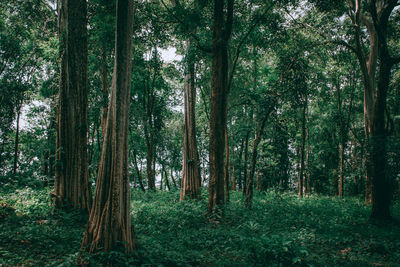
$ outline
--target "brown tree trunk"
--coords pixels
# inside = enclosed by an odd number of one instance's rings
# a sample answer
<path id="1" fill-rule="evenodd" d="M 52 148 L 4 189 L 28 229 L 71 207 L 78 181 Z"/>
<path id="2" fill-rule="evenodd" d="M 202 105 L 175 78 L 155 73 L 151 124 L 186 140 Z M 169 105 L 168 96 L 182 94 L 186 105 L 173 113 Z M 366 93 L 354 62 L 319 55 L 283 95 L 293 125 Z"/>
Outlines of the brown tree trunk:
<path id="1" fill-rule="evenodd" d="M 133 15 L 133 0 L 117 0 L 114 69 L 111 91 L 111 97 L 109 106 L 104 139 L 96 186 L 95 197 L 81 247 L 90 253 L 94 253 L 100 250 L 107 251 L 113 250 L 123 246 L 126 253 L 130 253 L 135 250 L 135 244 L 133 228 L 131 224 L 130 207 L 130 191 L 128 167 L 128 135 L 131 74 Z"/>
<path id="2" fill-rule="evenodd" d="M 54 189 L 55 203 L 57 207 L 71 206 L 89 212 L 91 204 L 91 188 L 88 177 L 87 130 L 88 85 L 87 76 L 87 5 L 86 1 L 72 0 L 59 0 L 59 13 L 60 41 L 62 49 L 61 62 L 60 87 L 58 109 L 58 123 L 56 147 L 56 160 L 57 164 Z"/>
<path id="3" fill-rule="evenodd" d="M 190 50 L 190 41 L 187 41 L 187 67 L 184 82 L 184 125 L 183 166 L 182 183 L 180 195 L 180 201 L 188 197 L 191 199 L 196 199 L 200 197 L 200 188 L 201 182 L 198 150 L 197 145 L 196 134 L 195 111 L 196 95 L 196 91 L 194 83 L 194 79 L 195 73 L 194 68 L 194 64 Z"/>
<path id="4" fill-rule="evenodd" d="M 228 135 L 227 130 L 228 132 L 227 125 L 225 125 L 225 159 L 224 170 L 225 190 L 225 194 L 226 202 L 230 201 L 229 200 L 229 146 Z"/>
<path id="5" fill-rule="evenodd" d="M 209 185 L 208 214 L 210 215 L 219 210 L 219 207 L 224 204 L 224 172 L 223 168 L 224 164 L 224 153 L 225 141 L 224 136 L 227 114 L 226 110 L 228 91 L 227 83 L 228 79 L 228 44 L 231 34 L 233 15 L 233 0 L 229 0 L 226 8 L 227 17 L 224 24 L 224 0 L 214 0 L 213 28 L 212 51 L 212 75 L 211 88 L 210 111 L 210 147 L 209 151 L 210 173 Z"/>

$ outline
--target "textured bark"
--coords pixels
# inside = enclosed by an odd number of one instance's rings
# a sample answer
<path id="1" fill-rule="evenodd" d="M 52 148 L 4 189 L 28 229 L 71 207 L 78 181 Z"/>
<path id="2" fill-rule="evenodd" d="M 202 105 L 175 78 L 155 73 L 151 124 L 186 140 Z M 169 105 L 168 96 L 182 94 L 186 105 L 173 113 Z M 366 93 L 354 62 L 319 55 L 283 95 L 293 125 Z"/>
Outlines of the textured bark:
<path id="1" fill-rule="evenodd" d="M 229 89 L 227 85 L 228 77 L 228 44 L 231 34 L 233 15 L 233 0 L 229 0 L 226 8 L 227 17 L 224 23 L 224 0 L 214 0 L 213 28 L 212 51 L 212 75 L 211 88 L 210 111 L 210 147 L 209 151 L 210 163 L 209 194 L 208 205 L 208 214 L 210 215 L 219 209 L 219 206 L 223 205 L 225 201 L 224 196 L 224 151 L 225 141 L 224 136 L 227 114 L 226 109 L 228 93 Z"/>
<path id="2" fill-rule="evenodd" d="M 368 9 L 371 16 L 370 18 L 361 12 L 360 0 L 356 0 L 354 7 L 354 23 L 356 48 L 355 49 L 363 77 L 364 91 L 364 117 L 365 133 L 367 142 L 366 147 L 366 169 L 367 173 L 366 182 L 366 202 L 372 201 L 371 219 L 390 219 L 390 208 L 392 193 L 390 180 L 386 174 L 386 140 L 385 119 L 384 115 L 386 108 L 387 91 L 389 87 L 390 76 L 392 67 L 396 64 L 400 62 L 400 57 L 394 58 L 390 56 L 387 43 L 387 31 L 389 18 L 398 1 L 394 0 L 388 1 L 379 0 L 375 1 L 370 1 Z M 365 55 L 362 44 L 360 23 L 365 25 L 368 31 L 369 45 L 369 54 Z M 374 82 L 377 73 L 377 83 Z"/>
<path id="3" fill-rule="evenodd" d="M 183 165 L 182 185 L 180 195 L 180 201 L 188 197 L 191 199 L 196 199 L 200 197 L 200 185 L 201 183 L 198 148 L 197 149 L 195 114 L 196 92 L 194 81 L 194 65 L 193 60 L 190 54 L 190 41 L 187 41 L 187 65 L 186 74 L 184 80 L 184 118 Z"/>
<path id="4" fill-rule="evenodd" d="M 87 6 L 86 1 L 72 0 L 59 0 L 59 20 L 61 51 L 61 64 L 60 85 L 57 121 L 58 125 L 56 143 L 56 162 L 55 191 L 54 193 L 56 206 L 60 208 L 67 206 L 72 206 L 89 212 L 91 204 L 91 190 L 88 178 L 87 132 L 88 83 L 87 78 Z"/>
<path id="5" fill-rule="evenodd" d="M 133 14 L 133 0 L 117 0 L 114 69 L 111 90 L 111 97 L 108 109 L 106 128 L 99 167 L 94 201 L 81 247 L 90 253 L 94 253 L 100 250 L 107 251 L 119 249 L 122 245 L 126 253 L 130 253 L 136 248 L 131 225 L 130 206 L 130 191 L 128 167 L 128 131 L 130 96 L 131 74 Z"/>

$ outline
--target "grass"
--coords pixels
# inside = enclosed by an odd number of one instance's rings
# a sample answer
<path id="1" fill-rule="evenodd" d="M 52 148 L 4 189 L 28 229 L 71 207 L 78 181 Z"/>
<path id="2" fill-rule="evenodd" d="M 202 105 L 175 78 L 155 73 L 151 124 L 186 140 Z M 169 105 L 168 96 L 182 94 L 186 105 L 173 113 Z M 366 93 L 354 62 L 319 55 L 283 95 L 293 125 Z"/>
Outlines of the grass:
<path id="1" fill-rule="evenodd" d="M 245 210 L 241 194 L 236 192 L 231 193 L 231 199 L 224 212 L 225 216 L 216 223 L 209 223 L 205 215 L 207 204 L 207 192 L 203 191 L 203 198 L 199 201 L 189 201 L 179 202 L 179 192 L 168 192 L 146 193 L 135 191 L 132 194 L 132 219 L 139 248 L 137 253 L 140 263 L 157 266 L 288 266 L 292 265 L 305 266 L 377 266 L 384 265 L 395 266 L 400 264 L 400 228 L 399 224 L 379 225 L 370 224 L 368 220 L 370 208 L 365 206 L 356 198 L 341 199 L 321 196 L 312 196 L 300 200 L 293 194 L 281 194 L 270 192 L 263 194 L 256 194 L 252 210 Z M 86 219 L 77 213 L 53 213 L 50 206 L 49 189 L 39 190 L 26 188 L 0 193 L 0 265 L 28 265 L 71 266 L 78 252 Z M 115 257 L 120 266 L 133 259 L 114 251 L 100 257 Z M 392 209 L 395 218 L 400 219 L 400 206 L 397 202 Z"/>

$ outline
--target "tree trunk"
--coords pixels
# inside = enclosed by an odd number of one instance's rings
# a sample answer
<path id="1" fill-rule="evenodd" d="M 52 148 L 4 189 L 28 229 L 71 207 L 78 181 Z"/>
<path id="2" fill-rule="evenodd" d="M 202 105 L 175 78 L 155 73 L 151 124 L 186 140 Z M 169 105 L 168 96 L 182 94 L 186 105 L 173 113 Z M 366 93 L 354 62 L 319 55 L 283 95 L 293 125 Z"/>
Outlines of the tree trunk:
<path id="1" fill-rule="evenodd" d="M 302 118 L 301 137 L 300 156 L 300 170 L 299 177 L 298 190 L 298 194 L 300 198 L 303 197 L 304 181 L 304 167 L 305 149 L 306 129 L 306 117 L 307 101 L 307 97 L 303 105 Z"/>
<path id="2" fill-rule="evenodd" d="M 236 191 L 236 187 L 235 170 L 235 151 L 233 145 L 232 148 L 232 174 L 231 183 L 232 183 L 231 187 L 232 191 Z"/>
<path id="3" fill-rule="evenodd" d="M 22 106 L 22 101 L 19 106 L 18 106 L 16 123 L 17 123 L 15 140 L 14 155 L 13 173 L 15 175 L 17 172 L 18 161 L 19 149 L 19 134 L 20 122 L 20 118 Z"/>
<path id="4" fill-rule="evenodd" d="M 135 249 L 133 226 L 131 228 L 130 203 L 130 191 L 128 167 L 128 135 L 131 73 L 133 17 L 133 0 L 117 0 L 114 69 L 111 91 L 111 97 L 109 106 L 104 139 L 98 173 L 94 202 L 82 243 L 81 248 L 91 253 L 101 250 L 110 251 L 123 247 L 126 253 L 132 253 Z M 112 265 L 112 261 L 107 264 Z"/>
<path id="5" fill-rule="evenodd" d="M 209 151 L 210 173 L 209 185 L 208 214 L 210 215 L 218 211 L 220 206 L 224 204 L 224 172 L 223 168 L 224 164 L 224 151 L 225 141 L 224 136 L 227 114 L 226 110 L 228 91 L 227 83 L 228 79 L 228 44 L 231 34 L 233 15 L 233 0 L 229 0 L 226 8 L 227 12 L 226 22 L 224 24 L 224 0 L 214 0 L 213 28 L 212 51 L 212 75 L 211 88 L 210 111 L 210 147 Z"/>
<path id="6" fill-rule="evenodd" d="M 178 188 L 175 180 L 173 174 L 173 170 L 172 167 L 170 172 L 171 176 L 171 179 L 175 188 Z"/>
<path id="7" fill-rule="evenodd" d="M 60 208 L 67 206 L 72 206 L 89 212 L 91 204 L 91 187 L 89 182 L 88 167 L 87 140 L 87 117 L 88 95 L 87 66 L 88 57 L 87 52 L 87 5 L 86 1 L 73 0 L 59 0 L 59 11 L 60 41 L 62 49 L 61 58 L 60 90 L 59 94 L 58 113 L 57 123 L 58 121 L 56 148 L 56 159 L 57 165 L 55 178 L 54 193 L 56 206 Z"/>
<path id="8" fill-rule="evenodd" d="M 101 63 L 100 71 L 101 79 L 101 83 L 102 99 L 103 103 L 101 111 L 101 121 L 103 137 L 104 139 L 107 116 L 108 100 L 109 95 L 108 90 L 107 66 L 107 58 L 106 53 L 104 45 L 102 48 Z"/>
<path id="9" fill-rule="evenodd" d="M 190 49 L 190 41 L 187 41 L 187 67 L 184 82 L 184 134 L 183 157 L 183 168 L 182 183 L 180 195 L 180 201 L 188 197 L 191 199 L 196 199 L 200 197 L 200 188 L 201 182 L 198 150 L 197 146 L 196 133 L 195 112 L 196 96 L 196 91 L 194 83 L 194 75 L 195 77 L 194 64 Z"/>
<path id="10" fill-rule="evenodd" d="M 257 152 L 258 146 L 262 138 L 263 133 L 264 129 L 268 116 L 269 113 L 266 113 L 263 118 L 260 125 L 258 130 L 256 132 L 255 138 L 253 143 L 252 158 L 252 162 L 250 171 L 246 188 L 246 192 L 245 205 L 247 208 L 251 208 L 252 206 L 253 190 L 253 182 L 256 164 L 257 156 Z"/>
<path id="11" fill-rule="evenodd" d="M 136 150 L 133 149 L 133 158 L 136 172 L 139 184 L 142 191 L 145 192 L 145 188 L 143 184 L 143 179 L 138 166 L 137 159 L 137 155 Z"/>
<path id="12" fill-rule="evenodd" d="M 227 125 L 225 125 L 225 159 L 224 170 L 225 190 L 225 194 L 226 202 L 230 201 L 229 200 L 229 146 L 228 135 L 227 130 L 228 132 Z"/>
<path id="13" fill-rule="evenodd" d="M 243 195 L 246 195 L 247 181 L 247 175 L 248 157 L 248 144 L 250 132 L 250 130 L 248 130 L 246 134 L 244 149 L 244 153 L 243 172 L 243 178 L 242 182 L 243 186 L 242 191 L 243 189 Z"/>

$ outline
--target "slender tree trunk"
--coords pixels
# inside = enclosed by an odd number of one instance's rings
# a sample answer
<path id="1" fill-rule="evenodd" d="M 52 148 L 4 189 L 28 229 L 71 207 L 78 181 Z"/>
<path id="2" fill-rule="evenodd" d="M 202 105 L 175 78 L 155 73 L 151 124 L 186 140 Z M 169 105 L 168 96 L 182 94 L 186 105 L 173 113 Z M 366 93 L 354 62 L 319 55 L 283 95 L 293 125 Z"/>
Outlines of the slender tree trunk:
<path id="1" fill-rule="evenodd" d="M 111 91 L 111 95 L 101 156 L 96 186 L 95 197 L 81 247 L 90 253 L 94 253 L 100 250 L 109 251 L 123 247 L 128 254 L 135 250 L 135 244 L 133 226 L 131 226 L 130 203 L 130 191 L 128 167 L 129 158 L 128 153 L 128 137 L 131 73 L 133 17 L 133 0 L 117 0 L 116 17 L 115 51 L 114 68 Z M 113 264 L 110 259 L 109 265 Z"/>
<path id="2" fill-rule="evenodd" d="M 161 176 L 160 181 L 160 188 L 159 188 L 161 192 L 163 189 L 163 177 L 164 179 L 163 175 L 164 175 L 162 171 L 160 173 Z"/>
<path id="3" fill-rule="evenodd" d="M 104 137 L 105 133 L 106 122 L 107 118 L 108 100 L 109 95 L 108 90 L 107 66 L 107 58 L 106 53 L 104 45 L 102 48 L 101 63 L 100 71 L 101 79 L 101 83 L 102 99 L 103 103 L 101 111 L 101 121 L 103 137 Z"/>
<path id="4" fill-rule="evenodd" d="M 236 181 L 235 176 L 236 178 L 235 173 L 235 151 L 233 146 L 232 148 L 232 180 L 231 178 L 232 182 L 232 186 L 231 184 L 232 191 L 236 191 Z"/>
<path id="5" fill-rule="evenodd" d="M 175 180 L 173 174 L 173 170 L 172 167 L 170 172 L 171 176 L 171 179 L 175 188 L 178 188 Z"/>
<path id="6" fill-rule="evenodd" d="M 240 147 L 239 151 L 238 160 L 239 171 L 238 182 L 238 190 L 240 191 L 242 188 L 242 182 L 243 178 L 242 173 L 242 159 L 244 147 L 245 146 L 244 142 L 245 138 L 242 138 Z"/>
<path id="7" fill-rule="evenodd" d="M 136 173 L 140 187 L 143 192 L 145 192 L 145 188 L 143 184 L 143 179 L 138 166 L 137 159 L 137 155 L 136 150 L 133 149 L 133 157 Z"/>
<path id="8" fill-rule="evenodd" d="M 309 110 L 307 107 L 307 111 L 306 118 L 307 116 L 306 124 L 307 122 L 306 131 L 306 142 L 307 146 L 306 151 L 306 161 L 307 169 L 306 174 L 307 172 L 306 191 L 309 196 L 311 193 L 311 180 L 310 161 L 310 149 L 309 130 Z M 311 110 L 311 107 L 310 108 Z"/>
<path id="9" fill-rule="evenodd" d="M 252 158 L 251 168 L 250 171 L 246 188 L 246 194 L 245 205 L 247 208 L 251 208 L 252 206 L 253 190 L 253 182 L 256 164 L 257 158 L 257 152 L 258 146 L 262 138 L 263 133 L 264 129 L 268 116 L 269 112 L 264 115 L 258 130 L 256 132 L 255 138 L 253 143 Z"/>
<path id="10" fill-rule="evenodd" d="M 225 190 L 225 194 L 226 202 L 230 201 L 229 200 L 229 148 L 228 135 L 227 130 L 228 132 L 227 125 L 225 125 L 225 159 L 224 170 Z"/>
<path id="11" fill-rule="evenodd" d="M 181 191 L 180 196 L 180 201 L 188 197 L 191 199 L 196 199 L 200 197 L 200 191 L 201 179 L 200 174 L 199 159 L 196 136 L 195 110 L 196 96 L 196 91 L 194 83 L 195 70 L 194 69 L 194 64 L 190 50 L 190 41 L 187 41 L 187 67 L 184 82 L 184 134 L 183 157 L 183 170 Z"/>
<path id="12" fill-rule="evenodd" d="M 165 168 L 164 169 L 164 165 L 162 165 L 162 172 L 164 172 L 165 182 L 166 186 L 169 192 L 171 190 L 170 186 L 167 172 Z"/>
<path id="13" fill-rule="evenodd" d="M 154 146 L 153 142 L 152 133 L 149 133 L 150 136 L 149 137 L 147 133 L 146 136 L 146 146 L 147 150 L 146 163 L 146 170 L 148 182 L 148 189 L 151 190 L 155 191 L 156 190 L 155 183 L 155 175 L 153 167 L 153 163 L 154 159 L 153 160 L 154 154 Z"/>
<path id="14" fill-rule="evenodd" d="M 307 97 L 306 100 L 304 104 L 303 105 L 302 118 L 301 137 L 300 156 L 300 170 L 299 177 L 298 190 L 298 194 L 300 198 L 303 197 L 304 181 L 304 167 L 305 149 L 306 129 L 306 117 L 307 101 Z"/>
<path id="15" fill-rule="evenodd" d="M 247 175 L 248 157 L 248 147 L 250 131 L 249 129 L 246 134 L 244 149 L 244 151 L 243 176 L 243 195 L 246 195 L 247 181 Z"/>
<path id="16" fill-rule="evenodd" d="M 22 105 L 22 101 L 18 108 L 17 113 L 17 117 L 16 121 L 17 125 L 16 132 L 15 140 L 14 155 L 13 173 L 15 175 L 17 172 L 18 161 L 19 149 L 19 137 L 20 119 Z"/>
<path id="17" fill-rule="evenodd" d="M 210 174 L 209 187 L 208 214 L 210 215 L 218 211 L 220 206 L 224 204 L 224 172 L 223 168 L 224 164 L 224 151 L 225 143 L 224 134 L 227 114 L 226 109 L 228 94 L 228 44 L 231 34 L 233 15 L 233 0 L 229 0 L 226 8 L 227 12 L 226 22 L 224 24 L 224 0 L 214 0 L 212 52 L 212 72 L 210 110 L 210 147 L 209 151 L 210 157 Z"/>
<path id="18" fill-rule="evenodd" d="M 60 41 L 62 49 L 61 62 L 60 87 L 58 109 L 58 123 L 56 147 L 56 158 L 57 164 L 54 189 L 55 203 L 57 207 L 72 206 L 89 212 L 91 204 L 91 189 L 88 172 L 87 129 L 88 86 L 87 75 L 87 5 L 86 1 L 72 0 L 59 0 L 59 9 Z"/>

